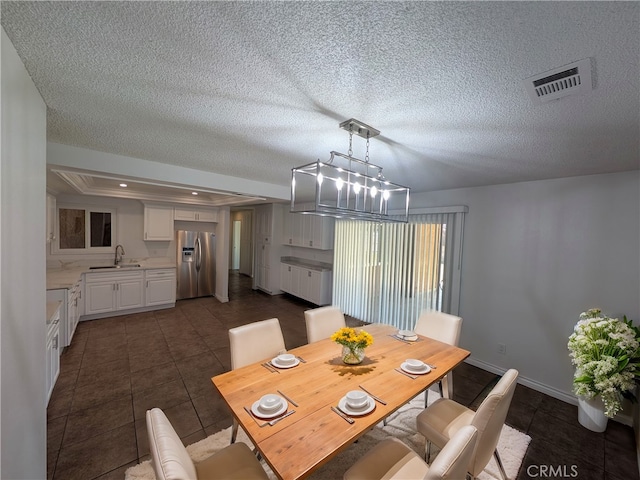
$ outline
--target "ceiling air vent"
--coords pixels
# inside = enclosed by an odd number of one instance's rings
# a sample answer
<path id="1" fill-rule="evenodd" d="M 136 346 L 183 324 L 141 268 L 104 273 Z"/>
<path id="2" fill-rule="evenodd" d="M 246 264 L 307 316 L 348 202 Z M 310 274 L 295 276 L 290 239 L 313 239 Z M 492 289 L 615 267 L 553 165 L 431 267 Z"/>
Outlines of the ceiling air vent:
<path id="1" fill-rule="evenodd" d="M 590 58 L 586 58 L 576 62 L 528 78 L 524 80 L 525 87 L 534 103 L 538 104 L 557 99 L 569 95 L 586 93 L 592 89 L 591 62 Z"/>

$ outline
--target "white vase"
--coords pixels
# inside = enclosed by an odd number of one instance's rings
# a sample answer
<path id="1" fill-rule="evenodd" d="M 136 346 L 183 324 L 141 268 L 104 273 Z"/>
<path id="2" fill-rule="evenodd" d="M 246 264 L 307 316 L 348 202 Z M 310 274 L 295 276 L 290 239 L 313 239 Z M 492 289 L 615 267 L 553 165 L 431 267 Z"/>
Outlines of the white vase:
<path id="1" fill-rule="evenodd" d="M 608 417 L 604 414 L 604 403 L 599 395 L 589 399 L 578 397 L 578 420 L 581 425 L 590 430 L 596 432 L 604 432 L 606 429 L 608 421 Z"/>

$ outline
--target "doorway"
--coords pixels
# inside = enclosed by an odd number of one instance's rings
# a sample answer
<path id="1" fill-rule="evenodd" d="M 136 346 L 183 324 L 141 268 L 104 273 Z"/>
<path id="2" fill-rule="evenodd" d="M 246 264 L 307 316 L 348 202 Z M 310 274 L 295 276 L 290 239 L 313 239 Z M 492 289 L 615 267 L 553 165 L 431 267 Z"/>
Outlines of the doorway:
<path id="1" fill-rule="evenodd" d="M 239 270 L 240 266 L 241 242 L 242 222 L 239 220 L 234 220 L 233 223 L 232 245 L 232 249 L 231 270 Z"/>
<path id="2" fill-rule="evenodd" d="M 231 216 L 230 263 L 230 270 L 237 270 L 240 274 L 253 277 L 253 224 L 252 226 L 253 217 L 252 210 L 248 209 L 240 209 L 231 212 Z"/>

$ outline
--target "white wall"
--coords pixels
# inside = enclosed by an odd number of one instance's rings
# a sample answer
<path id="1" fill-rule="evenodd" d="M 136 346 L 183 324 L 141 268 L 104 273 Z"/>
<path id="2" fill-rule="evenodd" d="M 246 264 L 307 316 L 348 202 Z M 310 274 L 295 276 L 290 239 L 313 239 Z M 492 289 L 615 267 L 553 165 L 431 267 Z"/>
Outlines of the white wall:
<path id="1" fill-rule="evenodd" d="M 626 315 L 640 324 L 640 172 L 630 172 L 434 192 L 412 196 L 412 207 L 425 206 L 465 205 L 470 208 L 465 221 L 460 314 L 464 319 L 460 346 L 471 350 L 472 360 L 499 369 L 518 368 L 525 383 L 554 396 L 572 402 L 572 369 L 566 344 L 581 311 L 597 306 L 611 316 Z M 506 344 L 506 355 L 498 354 L 498 343 Z"/>
<path id="2" fill-rule="evenodd" d="M 1 111 L 2 115 L 0 177 L 0 279 L 1 289 L 0 314 L 0 479 L 46 479 L 46 403 L 45 380 L 46 298 L 45 294 L 46 182 L 46 107 L 3 28 L 1 38 Z"/>

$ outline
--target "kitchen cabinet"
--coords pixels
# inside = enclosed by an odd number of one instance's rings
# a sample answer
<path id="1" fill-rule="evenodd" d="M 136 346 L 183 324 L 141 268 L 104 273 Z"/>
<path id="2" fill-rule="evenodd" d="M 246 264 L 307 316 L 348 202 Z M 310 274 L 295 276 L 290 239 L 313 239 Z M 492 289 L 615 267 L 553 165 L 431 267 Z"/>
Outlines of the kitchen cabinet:
<path id="1" fill-rule="evenodd" d="M 281 283 L 280 287 L 282 291 L 289 293 L 293 292 L 293 283 L 292 266 L 281 262 L 280 267 L 280 275 Z"/>
<path id="2" fill-rule="evenodd" d="M 258 243 L 269 244 L 272 242 L 272 237 L 274 229 L 273 226 L 273 215 L 274 205 L 263 205 L 256 208 L 255 212 L 256 216 L 256 235 Z"/>
<path id="3" fill-rule="evenodd" d="M 181 220 L 203 222 L 218 222 L 218 214 L 217 210 L 211 209 L 201 209 L 185 207 L 175 207 L 174 212 L 174 220 Z"/>
<path id="4" fill-rule="evenodd" d="M 68 292 L 67 299 L 67 312 L 65 334 L 65 338 L 63 342 L 63 346 L 67 346 L 70 345 L 80 317 L 84 312 L 82 296 L 83 284 L 82 280 L 78 280 Z"/>
<path id="5" fill-rule="evenodd" d="M 302 214 L 286 212 L 284 215 L 283 241 L 281 242 L 286 245 L 295 246 L 301 246 L 303 243 L 303 218 L 307 216 Z"/>
<path id="6" fill-rule="evenodd" d="M 68 346 L 75 330 L 74 324 L 77 325 L 77 320 L 70 315 L 75 315 L 75 312 L 71 312 L 69 307 L 74 305 L 73 300 L 71 302 L 72 292 L 76 286 L 80 284 L 80 280 L 70 288 L 64 288 L 48 290 L 46 296 L 47 302 L 60 302 L 60 318 L 58 326 L 59 332 L 58 340 L 59 348 L 62 348 Z"/>
<path id="7" fill-rule="evenodd" d="M 48 404 L 54 387 L 60 371 L 60 331 L 61 309 L 62 303 L 57 301 L 52 313 L 46 322 L 47 331 L 46 338 L 46 370 L 45 374 L 46 390 L 46 403 Z"/>
<path id="8" fill-rule="evenodd" d="M 165 269 L 145 270 L 145 306 L 152 306 L 167 305 L 167 307 L 174 306 L 176 299 L 176 272 L 175 268 L 169 268 Z"/>
<path id="9" fill-rule="evenodd" d="M 281 289 L 286 292 L 320 306 L 331 304 L 332 274 L 331 270 L 319 270 L 298 265 L 284 263 L 280 263 L 281 283 Z"/>
<path id="10" fill-rule="evenodd" d="M 174 210 L 173 206 L 144 204 L 144 241 L 170 241 L 174 239 Z"/>
<path id="11" fill-rule="evenodd" d="M 325 250 L 333 250 L 335 223 L 335 218 L 313 215 L 304 215 L 303 246 Z"/>
<path id="12" fill-rule="evenodd" d="M 56 199 L 52 194 L 47 193 L 46 198 L 46 241 L 48 245 L 55 240 L 56 222 Z"/>
<path id="13" fill-rule="evenodd" d="M 144 307 L 144 274 L 142 270 L 129 272 L 89 273 L 85 274 L 85 314 L 88 316 Z"/>
<path id="14" fill-rule="evenodd" d="M 255 208 L 255 241 L 254 288 L 262 290 L 270 294 L 276 294 L 281 293 L 280 286 L 280 273 L 279 266 L 282 253 L 282 245 L 277 241 L 274 245 L 272 242 L 274 232 L 281 232 L 283 227 L 283 206 L 279 204 L 269 204 L 265 205 L 260 205 Z"/>
<path id="15" fill-rule="evenodd" d="M 256 252 L 256 264 L 257 266 L 255 282 L 257 288 L 264 290 L 269 291 L 270 261 L 269 263 L 271 245 L 263 243 L 258 245 Z"/>
<path id="16" fill-rule="evenodd" d="M 326 250 L 333 250 L 335 223 L 335 218 L 315 215 L 307 215 L 289 212 L 285 214 L 284 231 L 283 243 L 287 245 Z"/>

